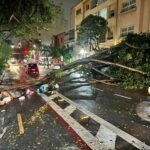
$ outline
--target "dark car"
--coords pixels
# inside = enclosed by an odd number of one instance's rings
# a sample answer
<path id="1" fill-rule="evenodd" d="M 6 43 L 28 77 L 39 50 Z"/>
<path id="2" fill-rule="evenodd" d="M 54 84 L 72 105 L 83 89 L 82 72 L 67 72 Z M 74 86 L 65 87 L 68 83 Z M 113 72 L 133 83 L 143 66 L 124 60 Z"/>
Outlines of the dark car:
<path id="1" fill-rule="evenodd" d="M 36 74 L 39 75 L 39 71 L 38 67 L 36 63 L 29 63 L 28 65 L 27 63 L 26 73 L 32 75 L 32 74 Z"/>

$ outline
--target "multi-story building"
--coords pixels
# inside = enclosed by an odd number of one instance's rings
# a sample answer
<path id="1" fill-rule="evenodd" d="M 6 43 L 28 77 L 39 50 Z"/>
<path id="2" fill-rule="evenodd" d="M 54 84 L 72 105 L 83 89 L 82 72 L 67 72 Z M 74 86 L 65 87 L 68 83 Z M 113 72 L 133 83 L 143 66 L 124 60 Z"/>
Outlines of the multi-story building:
<path id="1" fill-rule="evenodd" d="M 56 35 L 53 35 L 51 41 L 51 47 L 59 46 L 61 48 L 66 48 L 64 47 L 69 48 L 71 56 L 72 54 L 73 56 L 73 52 L 74 40 L 74 30 L 68 30 L 70 31 L 63 32 Z"/>
<path id="2" fill-rule="evenodd" d="M 59 46 L 60 48 L 64 48 L 65 46 L 65 42 L 64 44 L 65 40 L 64 37 L 65 39 L 65 33 L 63 32 L 56 35 L 53 35 L 51 41 L 51 45 L 52 47 Z"/>
<path id="3" fill-rule="evenodd" d="M 106 47 L 119 43 L 123 36 L 127 35 L 127 34 L 132 32 L 134 33 L 149 32 L 150 30 L 150 0 L 83 0 L 78 3 L 72 8 L 72 26 L 75 30 L 75 42 L 77 38 L 77 29 L 83 19 L 87 17 L 89 14 L 98 15 L 103 17 L 107 20 L 109 29 L 106 36 L 105 41 L 105 42 L 101 44 Z"/>

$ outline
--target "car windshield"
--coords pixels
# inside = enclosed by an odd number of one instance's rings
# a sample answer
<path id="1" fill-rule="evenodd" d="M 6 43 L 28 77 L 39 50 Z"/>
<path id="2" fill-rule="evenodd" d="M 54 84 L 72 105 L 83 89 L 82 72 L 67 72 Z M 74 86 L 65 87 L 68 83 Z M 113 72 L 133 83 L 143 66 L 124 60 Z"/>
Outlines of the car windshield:
<path id="1" fill-rule="evenodd" d="M 37 64 L 28 64 L 28 67 L 33 68 L 37 68 Z"/>

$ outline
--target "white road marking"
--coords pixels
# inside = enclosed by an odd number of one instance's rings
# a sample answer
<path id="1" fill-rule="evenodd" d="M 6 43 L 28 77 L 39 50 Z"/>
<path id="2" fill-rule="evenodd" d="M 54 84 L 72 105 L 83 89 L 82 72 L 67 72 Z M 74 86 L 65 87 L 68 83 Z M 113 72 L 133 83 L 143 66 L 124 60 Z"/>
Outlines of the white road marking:
<path id="1" fill-rule="evenodd" d="M 76 109 L 76 107 L 72 105 L 69 105 L 69 106 L 64 109 L 64 110 L 68 112 L 68 114 L 69 114 L 73 113 Z"/>
<path id="2" fill-rule="evenodd" d="M 45 100 L 52 108 L 62 119 L 63 117 L 63 120 L 69 124 L 69 125 L 81 138 L 92 150 L 104 150 L 102 149 L 101 149 L 101 145 L 102 145 L 96 137 L 95 137 L 87 130 L 82 126 L 74 119 L 65 111 L 61 108 L 54 102 L 52 101 L 51 97 L 47 97 L 46 94 L 44 97 L 42 94 L 42 96 Z"/>
<path id="3" fill-rule="evenodd" d="M 104 145 L 103 149 L 108 150 L 115 150 L 115 144 L 117 135 L 109 129 L 102 125 L 101 125 L 98 132 L 97 133 L 96 137 L 99 139 L 100 143 L 103 143 L 103 147 Z"/>
<path id="4" fill-rule="evenodd" d="M 69 103 L 73 105 L 78 109 L 90 117 L 97 122 L 109 129 L 123 139 L 128 142 L 128 143 L 141 150 L 150 150 L 150 146 L 141 141 L 129 134 L 122 130 L 110 123 L 103 119 L 91 112 L 86 109 L 82 106 L 72 101 L 58 92 L 56 90 L 57 95 L 64 99 L 65 100 Z"/>
<path id="5" fill-rule="evenodd" d="M 7 127 L 4 127 L 4 114 L 6 110 L 2 109 L 4 110 L 1 110 L 0 114 L 1 112 L 0 121 L 0 129 L 2 132 L 0 135 L 0 140 L 2 138 L 5 133 L 7 129 Z"/>
<path id="6" fill-rule="evenodd" d="M 118 94 L 113 94 L 116 96 L 128 99 L 132 99 L 133 98 L 125 96 Z"/>
<path id="7" fill-rule="evenodd" d="M 96 90 L 103 92 L 104 90 L 97 88 L 93 88 Z"/>
<path id="8" fill-rule="evenodd" d="M 6 126 L 3 130 L 3 131 L 0 135 L 0 140 L 2 138 L 5 133 L 7 129 L 7 128 Z"/>

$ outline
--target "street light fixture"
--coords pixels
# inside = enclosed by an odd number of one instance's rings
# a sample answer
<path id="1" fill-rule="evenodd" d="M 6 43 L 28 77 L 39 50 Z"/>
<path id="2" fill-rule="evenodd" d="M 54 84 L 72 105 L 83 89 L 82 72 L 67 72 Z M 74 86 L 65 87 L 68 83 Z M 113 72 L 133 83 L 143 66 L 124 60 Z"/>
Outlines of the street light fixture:
<path id="1" fill-rule="evenodd" d="M 83 58 L 85 57 L 85 50 L 86 49 L 82 48 L 80 50 L 80 57 Z"/>

